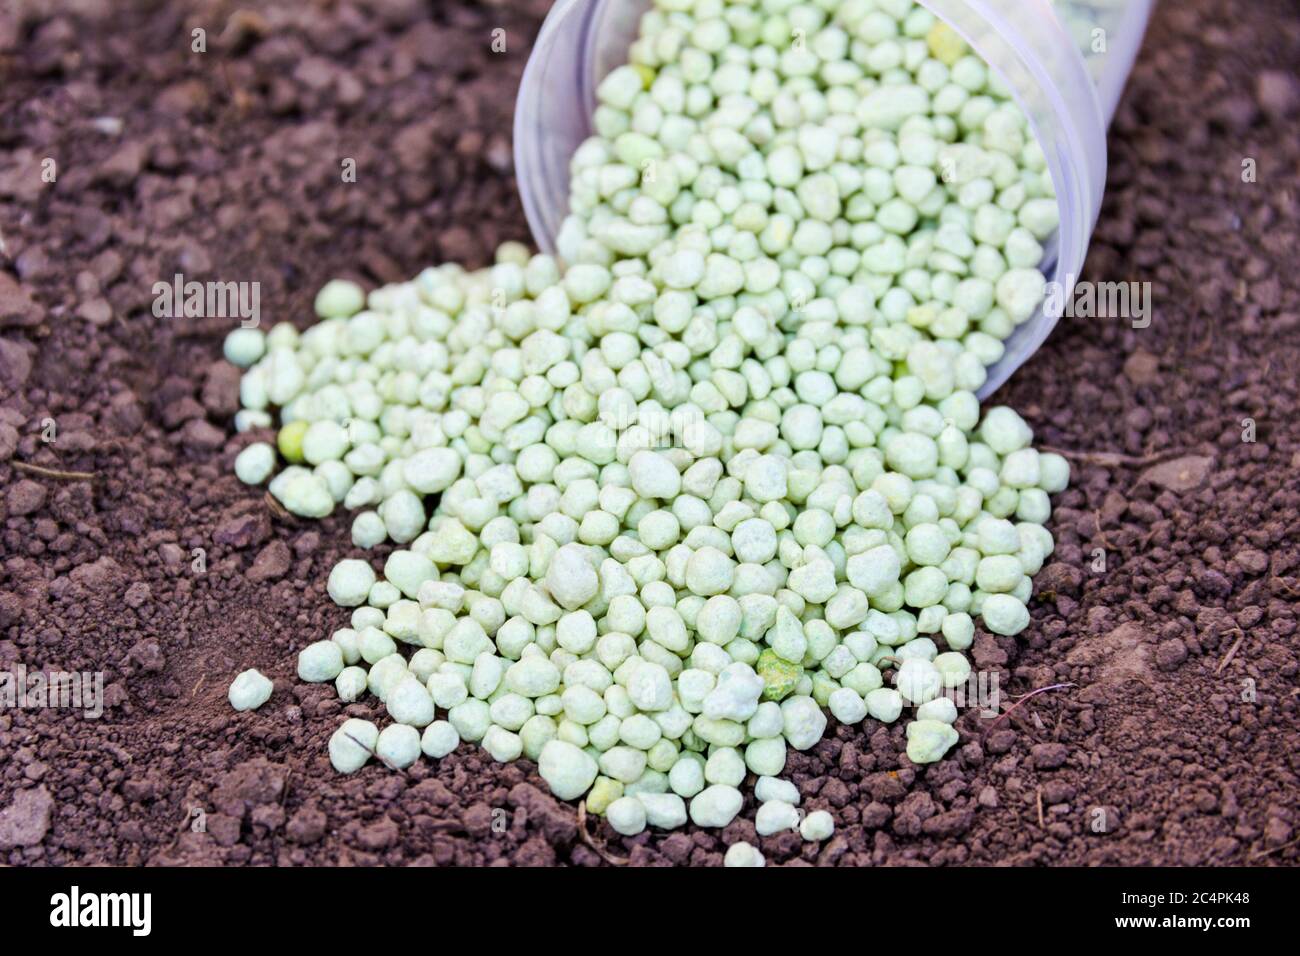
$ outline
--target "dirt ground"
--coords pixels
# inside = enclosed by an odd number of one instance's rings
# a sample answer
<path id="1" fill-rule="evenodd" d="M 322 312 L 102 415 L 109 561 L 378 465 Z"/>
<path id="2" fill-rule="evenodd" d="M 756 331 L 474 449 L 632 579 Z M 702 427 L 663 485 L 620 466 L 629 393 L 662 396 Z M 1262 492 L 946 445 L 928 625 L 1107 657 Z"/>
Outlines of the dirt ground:
<path id="1" fill-rule="evenodd" d="M 624 840 L 548 796 L 531 763 L 496 766 L 472 746 L 398 774 L 374 765 L 347 779 L 330 770 L 324 744 L 342 716 L 332 690 L 295 680 L 295 651 L 346 622 L 323 592 L 328 568 L 351 551 L 344 515 L 318 523 L 279 520 L 232 472 L 237 377 L 219 353 L 230 319 L 155 319 L 152 284 L 173 277 L 260 282 L 262 319 L 308 322 L 315 289 L 335 274 L 378 285 L 448 258 L 480 265 L 502 239 L 528 239 L 511 174 L 510 120 L 517 83 L 546 4 L 355 0 L 147 2 L 0 0 L 0 670 L 103 671 L 106 712 L 97 720 L 68 709 L 0 709 L 0 862 L 12 864 L 601 864 L 717 864 L 727 843 L 757 840 L 772 864 L 1293 864 L 1300 860 L 1297 596 L 1300 592 L 1300 303 L 1294 258 L 1300 246 L 1300 14 L 1290 0 L 1251 0 L 1226 17 L 1214 0 L 1160 4 L 1110 135 L 1110 184 L 1084 278 L 1152 283 L 1153 321 L 1142 330 L 1119 318 L 1069 319 L 999 395 L 1033 423 L 1039 443 L 1071 454 L 1077 470 L 1051 521 L 1058 552 L 1037 579 L 1032 626 L 1018 641 L 981 634 L 972 651 L 977 668 L 999 671 L 1004 710 L 1029 691 L 1052 686 L 994 722 L 968 713 L 952 756 L 923 769 L 905 759 L 902 726 L 839 727 L 788 767 L 809 808 L 830 808 L 838 830 L 826 845 L 754 835 L 751 806 L 721 834 L 691 829 Z M 254 665 L 277 681 L 273 699 L 257 713 L 234 714 L 225 699 L 231 676 Z M 94 474 L 92 479 L 42 474 L 18 464 Z"/>

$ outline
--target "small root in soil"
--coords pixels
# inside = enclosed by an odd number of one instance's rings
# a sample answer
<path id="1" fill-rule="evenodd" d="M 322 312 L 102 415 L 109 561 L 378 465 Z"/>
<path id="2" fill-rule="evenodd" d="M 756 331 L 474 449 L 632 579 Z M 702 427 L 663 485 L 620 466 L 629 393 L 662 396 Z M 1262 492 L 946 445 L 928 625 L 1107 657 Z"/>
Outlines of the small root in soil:
<path id="1" fill-rule="evenodd" d="M 984 733 L 989 732 L 999 722 L 1008 716 L 1030 699 L 1042 693 L 1077 686 L 1072 682 L 1065 682 L 1042 687 L 1029 692 L 1023 695 L 1010 707 L 995 718 Z"/>

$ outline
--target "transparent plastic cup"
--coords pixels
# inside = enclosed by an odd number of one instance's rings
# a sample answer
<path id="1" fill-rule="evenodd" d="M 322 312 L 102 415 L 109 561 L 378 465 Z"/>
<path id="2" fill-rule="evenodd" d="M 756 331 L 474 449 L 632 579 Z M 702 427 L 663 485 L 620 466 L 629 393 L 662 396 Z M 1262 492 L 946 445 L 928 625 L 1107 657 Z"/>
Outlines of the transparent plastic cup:
<path id="1" fill-rule="evenodd" d="M 1048 281 L 1068 296 L 1081 269 L 1100 207 L 1106 175 L 1106 131 L 1141 42 L 1153 0 L 917 0 L 953 27 L 1002 78 L 1028 117 L 1047 160 L 1060 207 L 1060 224 L 1056 237 L 1047 243 L 1042 267 Z M 569 162 L 577 147 L 591 135 L 596 86 L 612 69 L 623 64 L 650 0 L 557 0 L 545 21 L 527 65 L 516 104 L 514 146 L 517 179 L 531 231 L 540 249 L 553 253 L 555 237 L 568 210 Z M 1004 356 L 990 368 L 980 399 L 995 391 L 1047 339 L 1059 316 L 1042 307 L 1006 340 Z"/>

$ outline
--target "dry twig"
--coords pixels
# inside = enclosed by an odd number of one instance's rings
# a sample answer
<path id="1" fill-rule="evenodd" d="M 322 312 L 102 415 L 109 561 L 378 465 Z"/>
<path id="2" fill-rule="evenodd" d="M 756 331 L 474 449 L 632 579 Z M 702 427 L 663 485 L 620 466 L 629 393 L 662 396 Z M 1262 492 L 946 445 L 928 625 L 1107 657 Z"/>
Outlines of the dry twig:
<path id="1" fill-rule="evenodd" d="M 400 773 L 405 776 L 406 772 L 405 769 L 398 767 L 382 756 L 376 750 L 365 743 L 349 732 L 345 735 L 360 747 L 365 750 L 388 769 Z"/>
<path id="2" fill-rule="evenodd" d="M 10 463 L 17 469 L 47 477 L 65 480 L 95 480 L 99 477 L 96 473 L 64 470 L 49 468 L 24 461 L 14 460 Z"/>
<path id="3" fill-rule="evenodd" d="M 1163 461 L 1176 458 L 1186 453 L 1184 449 L 1173 449 L 1141 456 L 1135 456 L 1112 452 L 1097 452 L 1077 451 L 1044 446 L 1040 451 L 1054 453 L 1072 460 L 1103 467 L 1126 467 L 1137 468 L 1157 464 Z"/>
<path id="4" fill-rule="evenodd" d="M 1300 843 L 1300 837 L 1289 842 L 1267 850 L 1259 851 L 1251 855 L 1248 859 L 1253 860 L 1260 859 L 1294 846 Z"/>
<path id="5" fill-rule="evenodd" d="M 1236 640 L 1228 651 L 1215 672 L 1216 676 L 1222 672 L 1231 662 L 1241 644 L 1245 637 L 1245 633 L 1239 628 L 1234 627 L 1226 633 L 1232 634 L 1235 631 L 1238 635 Z"/>
<path id="6" fill-rule="evenodd" d="M 269 510 L 272 512 L 273 516 L 281 520 L 292 522 L 294 520 L 292 514 L 268 491 L 264 497 L 265 502 Z"/>
<path id="7" fill-rule="evenodd" d="M 586 803 L 584 799 L 578 806 L 577 817 L 577 826 L 583 842 L 604 860 L 612 865 L 619 866 L 627 865 L 629 859 L 613 855 L 606 847 L 603 841 L 597 841 L 587 828 L 586 823 L 587 816 L 586 811 Z"/>

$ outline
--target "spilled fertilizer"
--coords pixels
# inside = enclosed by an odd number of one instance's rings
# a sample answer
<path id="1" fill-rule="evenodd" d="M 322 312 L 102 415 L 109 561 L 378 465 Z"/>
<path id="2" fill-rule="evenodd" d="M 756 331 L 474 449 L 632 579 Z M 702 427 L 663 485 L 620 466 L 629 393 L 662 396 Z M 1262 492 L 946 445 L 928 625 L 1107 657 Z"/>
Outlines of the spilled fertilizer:
<path id="1" fill-rule="evenodd" d="M 797 788 L 781 778 L 788 748 L 807 750 L 823 737 L 829 712 L 842 723 L 907 719 L 907 756 L 915 763 L 939 761 L 958 739 L 950 690 L 966 684 L 976 627 L 1011 636 L 1028 626 L 1032 578 L 1052 551 L 1049 496 L 1066 488 L 1068 463 L 1033 449 L 1031 429 L 1011 408 L 980 409 L 976 394 L 1010 334 L 1037 311 L 1047 286 L 1039 268 L 1058 208 L 1041 151 L 1005 88 L 947 27 L 909 0 L 803 4 L 657 0 L 628 59 L 600 84 L 593 136 L 573 156 L 569 214 L 551 258 L 508 243 L 488 270 L 445 264 L 371 292 L 334 280 L 316 296 L 317 324 L 231 332 L 224 354 L 243 369 L 238 429 L 279 428 L 238 455 L 235 472 L 304 518 L 355 510 L 351 538 L 359 550 L 395 545 L 381 569 L 364 557 L 341 561 L 329 574 L 330 599 L 352 610 L 350 624 L 300 652 L 299 678 L 333 683 L 345 702 L 371 693 L 384 702 L 392 723 L 346 720 L 328 745 L 334 768 L 351 773 L 375 758 L 399 769 L 472 741 L 499 761 L 530 758 L 557 798 L 578 800 L 627 836 L 649 827 L 726 826 L 741 811 L 743 782 L 755 775 L 759 834 L 798 829 L 807 840 L 827 840 L 834 823 L 823 811 L 802 816 Z M 235 708 L 256 708 L 270 685 L 250 670 L 230 687 Z M 737 843 L 727 865 L 762 865 L 757 849 Z"/>

